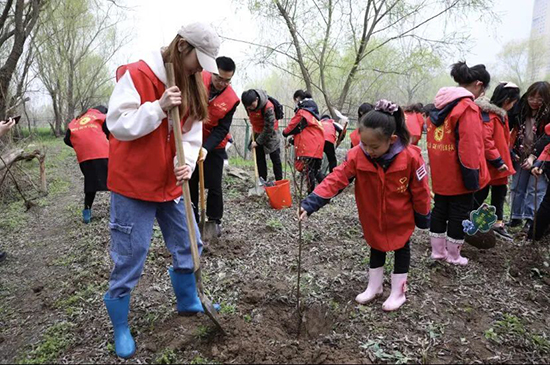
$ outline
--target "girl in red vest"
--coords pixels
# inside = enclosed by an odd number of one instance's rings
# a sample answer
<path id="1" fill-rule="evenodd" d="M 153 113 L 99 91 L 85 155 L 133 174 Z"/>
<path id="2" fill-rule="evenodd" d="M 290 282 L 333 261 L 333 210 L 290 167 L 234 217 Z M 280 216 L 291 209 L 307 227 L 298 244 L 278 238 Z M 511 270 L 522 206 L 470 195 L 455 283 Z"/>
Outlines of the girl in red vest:
<path id="1" fill-rule="evenodd" d="M 107 112 L 107 108 L 103 106 L 97 106 L 86 111 L 69 123 L 64 140 L 66 144 L 74 149 L 82 172 L 84 176 L 84 190 L 85 194 L 83 214 L 83 222 L 87 224 L 91 221 L 92 214 L 91 210 L 97 191 L 107 191 L 107 181 L 109 146 L 109 132 L 105 120 Z"/>
<path id="2" fill-rule="evenodd" d="M 493 231 L 502 238 L 508 240 L 513 240 L 512 236 L 508 233 L 503 223 L 504 213 L 504 204 L 507 193 L 508 178 L 515 173 L 511 156 L 510 145 L 510 132 L 507 112 L 511 110 L 520 97 L 520 89 L 514 84 L 505 82 L 498 85 L 495 89 L 492 98 L 481 97 L 476 100 L 476 104 L 480 107 L 482 114 L 483 126 L 485 145 L 485 157 L 488 163 L 489 172 L 491 179 L 488 186 L 474 194 L 474 198 L 475 202 L 474 209 L 479 208 L 487 198 L 491 191 L 491 205 L 495 206 L 498 219 L 497 223 L 493 227 Z"/>
<path id="3" fill-rule="evenodd" d="M 468 260 L 459 254 L 464 241 L 462 221 L 467 219 L 473 206 L 473 196 L 475 192 L 485 187 L 489 181 L 484 148 L 483 130 L 480 109 L 473 101 L 484 93 L 490 82 L 490 76 L 483 64 L 469 68 L 464 61 L 453 65 L 451 75 L 460 86 L 441 88 L 435 99 L 435 108 L 430 114 L 427 137 L 427 144 L 430 161 L 435 204 L 432 214 L 430 233 L 433 259 L 438 260 L 445 259 L 450 263 L 458 265 L 466 265 Z"/>
<path id="4" fill-rule="evenodd" d="M 530 171 L 535 161 L 550 141 L 550 137 L 544 133 L 544 127 L 550 123 L 550 84 L 544 80 L 531 85 L 516 106 L 510 113 L 510 124 L 512 128 L 512 147 L 514 158 L 514 166 L 516 173 L 512 180 L 510 199 L 511 203 L 511 216 L 510 227 L 518 227 L 524 222 L 524 233 L 528 232 L 533 224 L 535 203 L 535 178 L 531 175 Z M 543 197 L 548 185 L 548 181 L 545 175 L 540 176 L 537 186 L 537 206 L 540 206 Z"/>
<path id="5" fill-rule="evenodd" d="M 358 125 L 360 120 L 363 116 L 369 112 L 374 109 L 373 105 L 369 103 L 363 103 L 358 109 Z M 359 145 L 360 141 L 360 139 L 359 128 L 357 128 L 350 134 L 351 144 L 351 148 L 355 147 L 355 146 Z"/>
<path id="6" fill-rule="evenodd" d="M 340 137 L 344 129 L 340 124 L 336 122 L 328 115 L 323 115 L 321 118 L 325 140 L 323 151 L 327 158 L 329 165 L 329 170 L 331 173 L 337 165 L 337 161 L 335 148 L 336 142 Z"/>
<path id="7" fill-rule="evenodd" d="M 531 226 L 528 236 L 529 239 L 539 240 L 548 234 L 548 229 L 550 226 L 550 194 L 547 190 L 536 214 L 536 225 Z M 546 174 L 546 179 L 550 179 L 550 144 L 547 144 L 535 163 L 532 172 L 535 178 L 539 180 L 545 178 L 543 174 Z M 545 135 L 550 137 L 550 123 L 545 128 Z"/>
<path id="8" fill-rule="evenodd" d="M 323 127 L 320 121 L 318 107 L 312 98 L 311 94 L 302 90 L 297 90 L 294 94 L 294 100 L 296 104 L 296 113 L 288 125 L 283 132 L 283 137 L 294 136 L 294 146 L 296 159 L 295 164 L 297 170 L 304 173 L 307 179 L 308 193 L 311 193 L 315 187 L 316 178 L 321 167 L 325 137 Z"/>
<path id="9" fill-rule="evenodd" d="M 395 251 L 395 263 L 391 281 L 391 294 L 381 307 L 386 311 L 395 311 L 407 301 L 405 295 L 407 275 L 410 264 L 410 238 L 416 226 L 425 230 L 429 227 L 430 205 L 430 192 L 425 165 L 418 147 L 409 145 L 410 136 L 405 124 L 403 112 L 397 105 L 382 99 L 376 105 L 375 110 L 368 113 L 360 119 L 360 145 L 350 150 L 345 161 L 340 165 L 302 202 L 300 219 L 304 219 L 321 208 L 350 184 L 355 177 L 355 196 L 360 219 L 366 241 L 371 248 L 369 278 L 367 289 L 356 297 L 357 303 L 366 304 L 383 294 L 383 280 L 386 252 Z"/>
<path id="10" fill-rule="evenodd" d="M 111 132 L 108 185 L 112 192 L 110 225 L 111 233 L 111 256 L 114 264 L 104 301 L 114 328 L 116 354 L 123 358 L 131 357 L 135 351 L 135 344 L 129 329 L 127 320 L 131 292 L 141 276 L 152 236 L 154 220 L 158 222 L 168 249 L 172 255 L 172 266 L 168 270 L 177 301 L 177 312 L 184 314 L 192 314 L 203 311 L 197 292 L 181 185 L 191 178 L 202 144 L 202 121 L 208 117 L 208 97 L 201 75 L 202 68 L 211 73 L 219 73 L 215 61 L 220 45 L 219 36 L 208 26 L 198 22 L 181 28 L 168 47 L 155 51 L 140 61 L 120 67 L 117 71 L 117 83 L 110 100 L 107 124 Z M 176 150 L 173 123 L 181 123 L 183 132 L 183 145 L 186 160 L 183 168 L 176 167 Z M 166 88 L 168 81 L 164 64 L 169 62 L 174 65 L 176 86 Z M 174 107 L 179 107 L 182 120 L 175 121 L 168 118 L 168 113 Z M 199 239 L 199 253 L 203 250 Z M 199 238 L 198 229 L 195 221 L 195 229 Z"/>
<path id="11" fill-rule="evenodd" d="M 404 110 L 407 127 L 411 135 L 411 144 L 417 145 L 421 139 L 424 125 L 424 118 L 422 114 L 423 110 L 423 105 L 419 103 L 405 107 Z"/>

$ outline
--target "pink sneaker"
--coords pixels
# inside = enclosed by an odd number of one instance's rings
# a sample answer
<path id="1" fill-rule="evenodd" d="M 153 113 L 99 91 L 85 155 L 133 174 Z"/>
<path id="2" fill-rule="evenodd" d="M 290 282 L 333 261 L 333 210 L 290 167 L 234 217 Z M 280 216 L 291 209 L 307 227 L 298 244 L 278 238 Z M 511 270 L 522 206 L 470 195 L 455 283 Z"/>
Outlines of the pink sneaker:
<path id="1" fill-rule="evenodd" d="M 363 305 L 368 303 L 381 296 L 383 292 L 383 283 L 384 267 L 380 267 L 373 269 L 369 269 L 369 277 L 368 286 L 366 290 L 355 298 L 356 302 Z"/>
<path id="2" fill-rule="evenodd" d="M 460 255 L 461 248 L 464 242 L 463 240 L 455 240 L 448 238 L 447 241 L 447 249 L 448 255 L 446 261 L 452 264 L 457 265 L 461 265 L 463 266 L 468 264 L 468 259 Z"/>
<path id="3" fill-rule="evenodd" d="M 446 236 L 445 234 L 441 235 L 437 234 L 431 234 L 430 240 L 432 249 L 431 258 L 434 260 L 445 260 L 447 257 Z"/>
<path id="4" fill-rule="evenodd" d="M 391 293 L 387 300 L 384 303 L 382 307 L 383 310 L 388 312 L 398 310 L 406 301 L 406 295 L 405 297 L 407 277 L 409 275 L 406 273 L 404 274 L 392 274 L 391 279 Z"/>

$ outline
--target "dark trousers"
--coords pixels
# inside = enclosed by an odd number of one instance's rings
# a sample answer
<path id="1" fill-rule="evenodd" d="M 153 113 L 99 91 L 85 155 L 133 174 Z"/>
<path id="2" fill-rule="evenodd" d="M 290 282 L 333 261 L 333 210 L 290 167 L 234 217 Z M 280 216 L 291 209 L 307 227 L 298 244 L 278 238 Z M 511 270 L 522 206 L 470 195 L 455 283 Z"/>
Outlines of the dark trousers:
<path id="1" fill-rule="evenodd" d="M 94 202 L 96 196 L 96 192 L 87 192 L 86 194 L 85 192 L 84 209 L 91 209 L 92 206 Z"/>
<path id="2" fill-rule="evenodd" d="M 536 224 L 531 225 L 530 232 L 529 230 L 528 237 L 529 239 L 540 240 L 544 236 L 545 236 L 550 226 L 550 189 L 547 190 L 540 206 L 537 211 L 536 216 Z M 550 176 L 547 175 L 550 181 Z M 543 177 L 539 177 L 540 180 Z"/>
<path id="3" fill-rule="evenodd" d="M 410 265 L 410 241 L 408 241 L 403 248 L 395 251 L 394 252 L 395 261 L 394 266 L 394 274 L 403 274 L 408 272 Z M 371 248 L 370 264 L 370 268 L 373 269 L 378 268 L 384 266 L 386 259 L 386 252 L 381 251 Z"/>
<path id="4" fill-rule="evenodd" d="M 446 233 L 449 238 L 456 240 L 463 240 L 465 234 L 463 230 L 462 221 L 468 219 L 473 206 L 473 193 L 453 196 L 445 196 L 436 194 L 434 199 L 435 203 L 431 216 L 431 225 L 430 230 L 432 233 L 441 234 Z"/>
<path id="5" fill-rule="evenodd" d="M 337 165 L 337 161 L 335 149 L 335 145 L 331 142 L 325 141 L 324 148 L 324 153 L 327 157 L 329 169 L 330 174 Z M 324 179 L 326 177 L 321 169 L 320 169 L 316 177 L 317 181 L 317 182 L 321 183 Z"/>
<path id="6" fill-rule="evenodd" d="M 479 208 L 484 202 L 487 198 L 491 190 L 491 205 L 496 206 L 496 213 L 498 220 L 502 221 L 504 218 L 504 204 L 506 199 L 507 191 L 507 185 L 498 185 L 494 186 L 489 186 L 479 191 L 474 194 L 474 210 Z"/>
<path id="7" fill-rule="evenodd" d="M 267 181 L 267 164 L 265 152 L 263 146 L 258 146 L 256 149 L 256 160 L 258 168 L 259 177 L 261 177 L 265 181 Z M 273 152 L 269 154 L 271 160 L 273 165 L 273 170 L 276 182 L 283 179 L 283 171 L 281 159 L 280 154 L 280 149 L 278 149 Z"/>
<path id="8" fill-rule="evenodd" d="M 208 153 L 204 163 L 204 173 L 205 187 L 208 191 L 206 202 L 206 214 L 209 220 L 220 223 L 223 216 L 223 198 L 222 183 L 224 160 L 227 155 L 224 149 L 215 149 Z M 197 223 L 199 220 L 199 169 L 197 165 L 190 181 L 190 187 L 191 197 L 194 207 Z"/>
<path id="9" fill-rule="evenodd" d="M 302 177 L 305 177 L 308 191 L 308 194 L 311 194 L 315 188 L 317 180 L 322 163 L 322 159 L 306 157 L 303 157 L 299 160 L 302 161 L 304 166 L 302 172 Z"/>

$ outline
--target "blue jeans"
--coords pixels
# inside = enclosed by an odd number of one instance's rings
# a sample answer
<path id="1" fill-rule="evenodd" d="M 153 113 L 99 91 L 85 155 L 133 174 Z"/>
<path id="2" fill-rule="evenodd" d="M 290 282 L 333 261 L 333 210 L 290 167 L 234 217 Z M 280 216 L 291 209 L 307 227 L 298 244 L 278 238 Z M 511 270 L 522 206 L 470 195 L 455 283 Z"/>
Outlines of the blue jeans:
<path id="1" fill-rule="evenodd" d="M 518 166 L 514 166 L 517 172 L 513 177 L 511 189 L 511 219 L 528 219 L 533 220 L 534 216 L 535 177 L 527 170 L 522 169 L 518 164 Z M 543 175 L 538 178 L 537 206 L 539 208 L 545 195 L 548 184 L 547 177 Z"/>
<path id="2" fill-rule="evenodd" d="M 174 270 L 184 272 L 193 272 L 193 264 L 190 247 L 190 241 L 187 227 L 184 200 L 180 199 L 179 203 L 171 201 L 161 203 L 144 201 L 125 197 L 116 193 L 111 193 L 111 212 L 110 217 L 111 245 L 110 252 L 114 265 L 110 278 L 108 294 L 112 298 L 118 298 L 129 294 L 138 282 L 143 270 L 152 237 L 154 220 L 157 219 L 168 249 L 172 254 Z M 198 243 L 199 254 L 202 250 L 202 243 L 196 222 L 193 216 Z"/>

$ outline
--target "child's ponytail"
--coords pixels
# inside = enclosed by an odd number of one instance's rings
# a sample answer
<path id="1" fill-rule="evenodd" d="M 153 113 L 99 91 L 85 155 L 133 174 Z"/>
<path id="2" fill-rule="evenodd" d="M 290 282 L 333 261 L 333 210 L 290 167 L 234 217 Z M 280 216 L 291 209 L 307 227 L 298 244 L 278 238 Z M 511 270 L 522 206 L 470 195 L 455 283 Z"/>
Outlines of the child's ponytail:
<path id="1" fill-rule="evenodd" d="M 385 136 L 389 138 L 393 134 L 397 135 L 405 146 L 410 143 L 410 134 L 406 126 L 405 118 L 403 110 L 400 106 L 387 100 L 382 99 L 376 103 L 374 109 L 363 116 L 360 121 L 360 128 L 365 128 L 380 129 Z"/>

